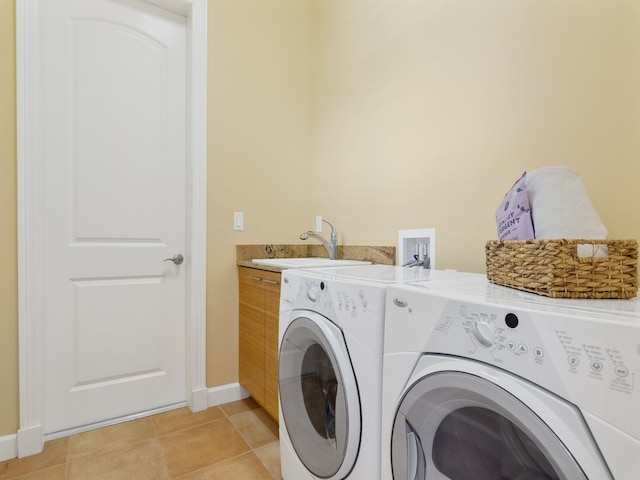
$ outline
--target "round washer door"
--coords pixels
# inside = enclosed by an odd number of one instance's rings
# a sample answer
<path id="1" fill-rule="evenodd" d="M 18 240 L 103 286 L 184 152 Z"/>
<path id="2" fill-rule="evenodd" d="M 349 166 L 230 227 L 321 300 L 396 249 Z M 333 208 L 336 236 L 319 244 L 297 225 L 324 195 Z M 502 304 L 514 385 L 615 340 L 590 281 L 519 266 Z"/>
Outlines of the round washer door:
<path id="1" fill-rule="evenodd" d="M 444 371 L 430 374 L 416 381 L 405 394 L 397 411 L 393 427 L 391 453 L 394 479 L 465 480 L 523 479 L 532 480 L 589 480 L 567 449 L 550 428 L 527 406 L 507 391 L 483 378 L 464 372 Z"/>
<path id="2" fill-rule="evenodd" d="M 351 470 L 356 460 L 360 443 L 361 415 L 358 388 L 345 341 L 340 329 L 321 315 L 308 311 L 298 312 L 282 337 L 279 360 L 279 391 L 282 414 L 290 441 L 300 460 L 311 473 L 317 477 L 331 479 L 343 479 Z"/>

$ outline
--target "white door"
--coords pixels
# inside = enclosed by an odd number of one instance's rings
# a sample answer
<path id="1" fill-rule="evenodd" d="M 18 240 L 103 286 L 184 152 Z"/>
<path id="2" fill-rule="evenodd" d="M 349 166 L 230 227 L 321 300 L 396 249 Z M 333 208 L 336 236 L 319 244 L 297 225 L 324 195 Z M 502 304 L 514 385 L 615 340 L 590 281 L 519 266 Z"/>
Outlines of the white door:
<path id="1" fill-rule="evenodd" d="M 282 335 L 279 357 L 279 398 L 283 421 L 285 426 L 282 437 L 295 451 L 300 461 L 315 478 L 342 479 L 351 471 L 357 459 L 361 441 L 361 414 L 360 395 L 345 340 L 341 330 L 326 318 L 312 311 L 298 311 Z M 295 476 L 297 468 L 287 472 L 290 467 L 283 464 L 284 473 Z"/>
<path id="2" fill-rule="evenodd" d="M 41 0 L 43 65 L 42 70 L 42 193 L 45 239 L 43 251 L 44 277 L 45 434 L 61 431 L 185 401 L 186 261 L 181 266 L 165 260 L 179 253 L 187 257 L 186 246 L 186 18 L 140 0 Z"/>

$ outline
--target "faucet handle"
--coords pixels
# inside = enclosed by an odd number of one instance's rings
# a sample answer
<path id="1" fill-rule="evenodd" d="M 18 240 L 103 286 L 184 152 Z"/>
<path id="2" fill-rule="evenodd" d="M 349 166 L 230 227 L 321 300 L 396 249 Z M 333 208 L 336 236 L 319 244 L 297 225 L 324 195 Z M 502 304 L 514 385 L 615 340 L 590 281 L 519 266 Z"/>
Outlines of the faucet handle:
<path id="1" fill-rule="evenodd" d="M 338 249 L 338 236 L 337 231 L 333 225 L 329 222 L 323 219 L 323 222 L 327 223 L 331 227 L 330 244 L 330 258 L 337 259 Z"/>
<path id="2" fill-rule="evenodd" d="M 331 234 L 332 236 L 337 234 L 335 227 L 329 222 L 323 218 L 322 220 L 323 222 L 328 224 L 331 228 Z"/>

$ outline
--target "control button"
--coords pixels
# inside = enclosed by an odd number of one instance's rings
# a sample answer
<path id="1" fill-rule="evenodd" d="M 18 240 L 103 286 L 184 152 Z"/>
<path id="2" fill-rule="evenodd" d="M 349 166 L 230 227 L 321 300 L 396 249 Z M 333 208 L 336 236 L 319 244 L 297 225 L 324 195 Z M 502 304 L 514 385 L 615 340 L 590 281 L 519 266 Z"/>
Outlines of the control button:
<path id="1" fill-rule="evenodd" d="M 516 347 L 516 343 L 513 341 L 508 341 L 507 344 L 507 349 L 510 351 L 515 351 Z"/>
<path id="2" fill-rule="evenodd" d="M 394 297 L 393 300 L 394 305 L 401 308 L 406 308 L 408 305 L 408 301 L 405 299 L 401 297 Z"/>
<path id="3" fill-rule="evenodd" d="M 576 367 L 579 365 L 580 361 L 578 357 L 574 355 L 570 355 L 567 359 L 568 362 L 571 366 Z"/>
<path id="4" fill-rule="evenodd" d="M 615 366 L 614 371 L 616 375 L 617 376 L 623 378 L 627 377 L 629 373 L 628 368 L 624 365 L 620 364 Z"/>
<path id="5" fill-rule="evenodd" d="M 540 359 L 544 357 L 544 351 L 542 348 L 538 347 L 536 347 L 533 352 L 535 357 Z"/>
<path id="6" fill-rule="evenodd" d="M 525 354 L 528 352 L 528 348 L 526 344 L 519 344 L 518 346 L 518 350 L 521 354 Z"/>
<path id="7" fill-rule="evenodd" d="M 591 361 L 590 366 L 593 371 L 598 373 L 602 371 L 603 369 L 603 365 L 600 361 L 596 360 L 592 360 L 594 361 Z"/>
<path id="8" fill-rule="evenodd" d="M 516 314 L 512 313 L 508 313 L 505 317 L 505 322 L 508 327 L 512 329 L 514 329 L 518 326 L 519 322 L 519 320 Z"/>

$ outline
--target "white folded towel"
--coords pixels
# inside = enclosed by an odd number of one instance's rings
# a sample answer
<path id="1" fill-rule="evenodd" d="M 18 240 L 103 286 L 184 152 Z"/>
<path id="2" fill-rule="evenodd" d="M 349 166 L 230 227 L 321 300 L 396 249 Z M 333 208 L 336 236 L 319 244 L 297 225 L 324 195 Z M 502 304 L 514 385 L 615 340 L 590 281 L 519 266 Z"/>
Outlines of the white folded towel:
<path id="1" fill-rule="evenodd" d="M 555 166 L 536 169 L 526 174 L 526 183 L 536 238 L 557 239 L 607 239 L 608 231 L 603 224 L 588 195 L 583 181 L 579 174 L 571 168 L 566 166 Z M 607 256 L 605 244 L 594 249 L 594 245 L 579 245 L 579 256 Z"/>

